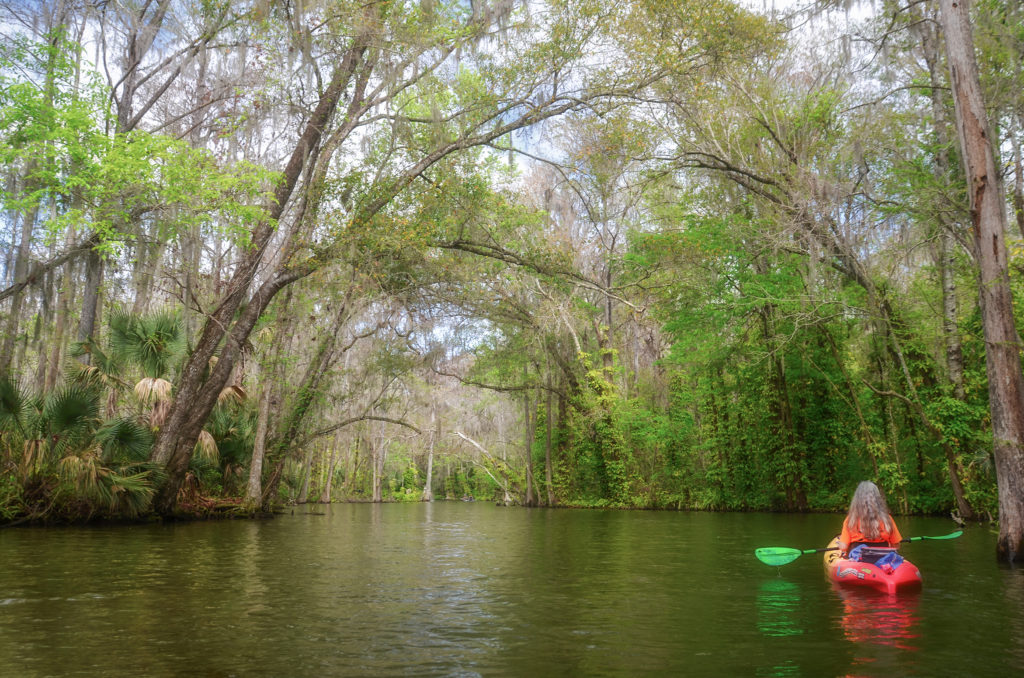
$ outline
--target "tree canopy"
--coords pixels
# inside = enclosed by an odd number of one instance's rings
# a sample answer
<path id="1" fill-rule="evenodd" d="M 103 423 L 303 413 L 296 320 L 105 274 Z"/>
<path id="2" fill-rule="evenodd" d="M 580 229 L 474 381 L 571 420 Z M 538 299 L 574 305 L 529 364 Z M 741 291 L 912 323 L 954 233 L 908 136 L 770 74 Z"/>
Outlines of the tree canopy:
<path id="1" fill-rule="evenodd" d="M 2 3 L 0 54 L 3 279 L 0 285 L 0 513 L 6 521 L 265 509 L 282 501 L 485 497 L 526 504 L 729 510 L 842 511 L 857 480 L 875 479 L 896 511 L 1000 519 L 1000 558 L 1024 558 L 1024 403 L 1017 332 L 1024 235 L 1024 13 L 1014 2 L 810 3 L 780 12 L 724 1 L 304 0 L 95 2 Z"/>

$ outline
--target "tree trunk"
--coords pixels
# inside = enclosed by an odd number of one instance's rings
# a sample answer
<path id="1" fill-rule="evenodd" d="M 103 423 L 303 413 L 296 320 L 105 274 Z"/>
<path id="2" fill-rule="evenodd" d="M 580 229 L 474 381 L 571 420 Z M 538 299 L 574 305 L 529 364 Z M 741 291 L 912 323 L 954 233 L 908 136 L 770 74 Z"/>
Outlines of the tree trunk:
<path id="1" fill-rule="evenodd" d="M 5 240 L 3 244 L 5 253 L 3 263 L 3 268 L 0 272 L 0 281 L 5 287 L 14 281 L 13 271 L 14 259 L 18 243 L 16 235 L 18 220 L 18 211 L 10 208 L 7 212 L 7 220 L 11 227 L 11 238 L 9 242 Z M 6 179 L 6 191 L 13 196 L 18 193 L 18 175 L 14 168 L 8 168 Z"/>
<path id="2" fill-rule="evenodd" d="M 372 478 L 372 501 L 375 503 L 382 503 L 382 478 L 384 462 L 384 453 L 383 446 L 379 437 L 373 437 L 371 444 Z"/>
<path id="3" fill-rule="evenodd" d="M 947 370 L 955 397 L 960 400 L 966 400 L 964 384 L 964 368 L 963 355 L 958 323 L 958 307 L 954 274 L 953 250 L 956 245 L 952 235 L 944 228 L 939 237 L 940 243 L 940 267 L 942 282 L 943 310 L 943 332 L 945 340 Z"/>
<path id="4" fill-rule="evenodd" d="M 86 277 L 83 295 L 82 310 L 78 325 L 77 342 L 88 342 L 93 338 L 100 305 L 100 287 L 102 283 L 104 263 L 103 259 L 97 251 L 91 250 L 86 261 Z M 79 359 L 84 364 L 90 364 L 90 353 L 84 352 Z"/>
<path id="5" fill-rule="evenodd" d="M 157 242 L 152 244 L 140 243 L 140 257 L 139 273 L 135 290 L 135 295 L 132 307 L 132 313 L 137 315 L 146 313 L 148 310 L 154 282 L 159 277 L 162 266 L 164 250 L 166 246 L 164 242 Z M 186 297 L 186 308 L 188 308 L 188 297 Z"/>
<path id="6" fill-rule="evenodd" d="M 421 501 L 428 502 L 433 502 L 433 496 L 432 487 L 433 477 L 434 443 L 432 436 L 429 448 L 428 455 L 426 476 L 424 488 L 421 497 Z"/>
<path id="7" fill-rule="evenodd" d="M 993 450 L 999 498 L 999 534 L 997 544 L 997 559 L 1009 562 L 1024 562 L 1024 376 L 1021 371 L 1020 353 L 1007 267 L 1006 220 L 995 152 L 989 131 L 975 55 L 968 3 L 964 0 L 941 0 L 940 5 L 951 77 L 958 134 L 968 187 L 975 258 L 980 272 L 979 297 L 986 348 L 986 359 L 993 438 Z"/>
<path id="8" fill-rule="evenodd" d="M 303 504 L 307 503 L 312 473 L 312 467 L 314 452 L 314 445 L 309 445 L 305 455 L 303 467 L 304 471 L 303 476 L 303 482 L 298 496 L 296 500 L 296 504 Z"/>
<path id="9" fill-rule="evenodd" d="M 238 349 L 247 338 L 260 314 L 250 311 L 262 311 L 280 289 L 301 276 L 290 277 L 282 272 L 262 286 L 236 322 L 232 320 L 253 281 L 276 224 L 282 215 L 309 157 L 316 149 L 342 95 L 368 46 L 368 35 L 361 35 L 335 71 L 293 150 L 268 209 L 268 220 L 253 229 L 252 247 L 248 249 L 236 268 L 221 300 L 204 325 L 196 346 L 183 367 L 168 419 L 157 438 L 151 456 L 152 461 L 166 465 L 167 477 L 154 498 L 153 507 L 158 513 L 172 514 L 176 507 L 178 490 L 184 478 L 195 442 L 229 373 Z M 229 335 L 212 374 L 206 379 L 209 363 L 225 335 Z"/>
<path id="10" fill-rule="evenodd" d="M 327 470 L 327 474 L 319 502 L 322 504 L 330 504 L 331 500 L 333 481 L 337 459 L 337 435 L 330 446 L 330 455 Z"/>
<path id="11" fill-rule="evenodd" d="M 273 387 L 273 380 L 268 379 L 264 386 L 259 403 L 253 452 L 250 464 L 249 476 L 245 500 L 245 505 L 251 509 L 258 508 L 262 502 L 262 472 L 266 443 L 271 401 L 271 391 Z"/>
<path id="12" fill-rule="evenodd" d="M 536 502 L 533 487 L 532 448 L 534 426 L 531 422 L 535 419 L 531 415 L 531 400 L 529 395 L 529 391 L 524 391 L 524 455 L 526 478 L 526 489 L 524 501 L 524 506 L 535 506 Z M 524 365 L 524 382 L 527 375 L 527 369 Z"/>
<path id="13" fill-rule="evenodd" d="M 347 465 L 345 479 L 343 486 L 343 490 L 346 496 L 351 496 L 355 488 L 355 484 L 361 462 L 360 452 L 362 439 L 360 437 L 356 437 L 352 445 Z"/>
<path id="14" fill-rule="evenodd" d="M 436 404 L 431 406 L 431 432 L 429 441 L 427 467 L 425 485 L 421 497 L 421 501 L 430 502 L 434 499 L 432 490 L 433 476 L 434 444 L 440 433 L 439 427 L 437 419 Z"/>
<path id="15" fill-rule="evenodd" d="M 1022 154 L 1020 140 L 1021 129 L 1020 116 L 1013 118 L 1014 123 L 1011 128 L 1010 137 L 1013 151 L 1014 165 L 1014 179 L 1013 202 L 1015 218 L 1019 233 L 1024 237 L 1024 160 Z"/>
<path id="16" fill-rule="evenodd" d="M 548 383 L 545 419 L 546 426 L 545 449 L 545 479 L 547 494 L 547 506 L 555 506 L 555 497 L 553 487 L 553 475 L 552 460 L 553 396 L 551 386 L 551 378 L 549 373 L 547 379 Z"/>
<path id="17" fill-rule="evenodd" d="M 3 338 L 3 342 L 0 346 L 0 373 L 9 373 L 13 362 L 16 341 L 18 336 L 22 302 L 25 295 L 23 290 L 19 290 L 12 295 L 11 305 Z M 37 215 L 37 209 L 33 208 L 26 211 L 22 216 L 22 226 L 14 266 L 14 281 L 23 280 L 28 274 L 31 242 L 34 225 Z"/>
<path id="18" fill-rule="evenodd" d="M 52 272 L 46 275 L 41 301 L 41 312 L 37 315 L 34 336 L 35 347 L 37 354 L 37 366 L 35 378 L 35 389 L 37 393 L 42 393 L 45 387 L 48 364 L 47 346 L 45 340 L 45 328 L 49 326 L 53 318 L 53 306 L 54 278 L 56 274 Z"/>
<path id="19" fill-rule="evenodd" d="M 54 334 L 49 358 L 50 368 L 47 374 L 43 393 L 50 393 L 54 388 L 60 371 L 61 355 L 64 343 L 64 336 L 66 329 L 66 320 L 72 301 L 72 288 L 70 281 L 72 276 L 73 264 L 68 264 L 67 272 L 62 279 L 59 306 L 57 312 Z"/>

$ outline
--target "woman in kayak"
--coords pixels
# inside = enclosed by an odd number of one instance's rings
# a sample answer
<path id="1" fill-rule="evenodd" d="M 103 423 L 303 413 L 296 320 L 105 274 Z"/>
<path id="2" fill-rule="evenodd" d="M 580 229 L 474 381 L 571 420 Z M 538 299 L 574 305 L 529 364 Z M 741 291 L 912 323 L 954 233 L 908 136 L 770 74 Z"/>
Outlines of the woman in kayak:
<path id="1" fill-rule="evenodd" d="M 857 487 L 850 505 L 847 517 L 844 521 L 838 544 L 844 557 L 849 553 L 850 549 L 858 544 L 866 544 L 872 546 L 898 547 L 902 539 L 879 488 L 871 481 L 862 481 Z"/>

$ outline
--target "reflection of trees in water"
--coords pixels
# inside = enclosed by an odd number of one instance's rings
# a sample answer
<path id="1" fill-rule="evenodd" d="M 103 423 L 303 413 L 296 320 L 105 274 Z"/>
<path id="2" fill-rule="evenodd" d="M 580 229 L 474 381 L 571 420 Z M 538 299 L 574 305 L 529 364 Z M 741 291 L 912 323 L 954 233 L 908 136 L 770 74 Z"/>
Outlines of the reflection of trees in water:
<path id="1" fill-rule="evenodd" d="M 1024 609 L 1024 568 L 1017 567 L 1003 569 L 1004 588 L 1009 609 L 1019 611 Z M 1015 659 L 1018 666 L 1024 666 L 1024 614 L 1010 614 L 1011 631 L 1010 635 L 1014 640 L 1014 646 L 1010 651 Z"/>

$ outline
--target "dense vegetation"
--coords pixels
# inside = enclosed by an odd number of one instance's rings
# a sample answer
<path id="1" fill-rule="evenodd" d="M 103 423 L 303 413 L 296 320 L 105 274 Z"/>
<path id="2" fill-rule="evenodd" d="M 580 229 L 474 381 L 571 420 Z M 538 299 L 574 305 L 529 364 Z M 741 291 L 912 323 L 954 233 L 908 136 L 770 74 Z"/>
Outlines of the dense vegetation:
<path id="1" fill-rule="evenodd" d="M 260 509 L 282 501 L 484 499 L 530 504 L 750 510 L 842 510 L 857 480 L 876 479 L 895 510 L 1003 519 L 1003 555 L 1022 552 L 1013 505 L 1024 496 L 1024 437 L 1014 439 L 1013 381 L 990 376 L 1019 373 L 1019 327 L 1024 235 L 1024 10 L 1009 0 L 979 0 L 965 38 L 951 8 L 925 3 L 827 3 L 768 15 L 723 1 L 509 1 L 155 0 L 120 3 L 50 0 L 36 5 L 5 1 L 0 64 L 3 277 L 0 304 L 0 519 L 14 521 Z M 969 104 L 983 101 L 993 141 L 972 143 Z M 976 79 L 950 81 L 949 59 L 977 59 Z"/>

